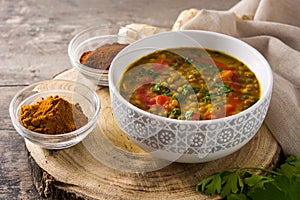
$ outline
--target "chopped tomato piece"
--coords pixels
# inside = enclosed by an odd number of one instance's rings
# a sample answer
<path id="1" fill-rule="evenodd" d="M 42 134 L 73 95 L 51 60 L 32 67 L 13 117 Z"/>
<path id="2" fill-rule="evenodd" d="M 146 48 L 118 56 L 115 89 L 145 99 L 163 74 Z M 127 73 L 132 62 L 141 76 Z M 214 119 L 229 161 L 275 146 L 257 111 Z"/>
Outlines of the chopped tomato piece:
<path id="1" fill-rule="evenodd" d="M 149 103 L 149 105 L 153 105 L 156 104 L 156 98 L 154 97 L 152 98 L 150 98 Z"/>
<path id="2" fill-rule="evenodd" d="M 213 119 L 214 117 L 212 114 L 213 111 L 212 110 L 208 110 L 203 116 L 203 119 L 206 120 Z"/>
<path id="3" fill-rule="evenodd" d="M 232 97 L 232 98 L 230 102 L 234 108 L 240 103 L 241 103 L 241 99 L 238 97 Z"/>
<path id="4" fill-rule="evenodd" d="M 160 56 L 156 59 L 154 66 L 153 67 L 154 70 L 158 71 L 162 69 L 162 67 L 163 69 L 166 64 L 166 66 L 170 66 L 170 62 L 168 61 L 164 58 Z"/>
<path id="5" fill-rule="evenodd" d="M 193 112 L 193 114 L 191 118 L 191 120 L 200 120 L 200 114 L 197 112 Z"/>
<path id="6" fill-rule="evenodd" d="M 211 114 L 213 113 L 209 113 L 204 116 L 204 120 L 207 120 L 213 119 L 217 118 L 213 115 Z"/>
<path id="7" fill-rule="evenodd" d="M 161 64 L 165 63 L 167 61 L 165 59 L 160 56 L 156 59 L 156 63 Z"/>
<path id="8" fill-rule="evenodd" d="M 222 80 L 226 80 L 231 79 L 233 75 L 233 71 L 231 70 L 224 70 L 220 72 L 220 77 L 221 75 Z"/>
<path id="9" fill-rule="evenodd" d="M 226 116 L 232 115 L 231 114 L 234 110 L 235 109 L 233 105 L 232 104 L 229 104 L 225 105 Z"/>
<path id="10" fill-rule="evenodd" d="M 151 91 L 150 93 L 151 84 L 145 84 L 136 89 L 135 93 L 136 97 L 136 99 L 140 100 L 143 103 L 147 105 L 147 106 L 152 105 L 156 103 L 156 102 L 155 98 L 153 101 L 153 97 L 154 95 Z"/>
<path id="11" fill-rule="evenodd" d="M 240 89 L 242 85 L 242 84 L 235 82 L 231 82 L 230 84 L 230 88 L 231 88 L 236 91 Z"/>
<path id="12" fill-rule="evenodd" d="M 168 97 L 163 95 L 160 95 L 155 97 L 156 99 L 156 104 L 158 104 L 162 106 L 166 106 L 165 105 L 170 103 L 171 99 L 171 97 Z"/>
<path id="13" fill-rule="evenodd" d="M 231 68 L 227 65 L 221 62 L 215 61 L 214 61 L 217 67 L 224 70 L 230 70 Z"/>

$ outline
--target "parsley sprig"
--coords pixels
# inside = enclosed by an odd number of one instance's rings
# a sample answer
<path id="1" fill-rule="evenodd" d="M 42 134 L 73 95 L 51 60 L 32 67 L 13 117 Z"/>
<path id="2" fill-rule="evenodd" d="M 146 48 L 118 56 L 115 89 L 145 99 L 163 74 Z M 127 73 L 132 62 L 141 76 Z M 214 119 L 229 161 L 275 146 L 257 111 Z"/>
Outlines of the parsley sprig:
<path id="1" fill-rule="evenodd" d="M 196 187 L 196 190 L 208 195 L 219 194 L 223 199 L 232 200 L 272 200 L 276 199 L 281 200 L 296 200 L 300 199 L 300 154 L 298 155 L 289 157 L 284 164 L 283 164 L 275 171 L 262 168 L 255 168 L 249 167 L 226 170 L 215 173 L 201 181 Z M 265 175 L 256 173 L 259 171 L 267 173 Z"/>

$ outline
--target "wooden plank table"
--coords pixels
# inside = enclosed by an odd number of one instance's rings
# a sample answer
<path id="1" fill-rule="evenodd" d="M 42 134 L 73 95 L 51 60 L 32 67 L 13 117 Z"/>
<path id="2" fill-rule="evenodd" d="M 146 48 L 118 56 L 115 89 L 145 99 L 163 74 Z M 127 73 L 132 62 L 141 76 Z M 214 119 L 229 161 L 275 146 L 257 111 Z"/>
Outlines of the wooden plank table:
<path id="1" fill-rule="evenodd" d="M 31 0 L 0 1 L 0 71 L 1 69 L 0 77 L 0 106 L 2 115 L 0 117 L 0 199 L 41 199 L 33 184 L 30 169 L 28 162 L 28 158 L 23 139 L 16 132 L 11 123 L 8 112 L 8 108 L 10 101 L 16 92 L 28 84 L 38 81 L 49 79 L 54 75 L 71 67 L 67 53 L 67 47 L 69 42 L 74 35 L 86 27 L 96 25 L 102 25 L 115 29 L 121 26 L 135 22 L 149 24 L 162 27 L 170 28 L 181 11 L 192 7 L 201 9 L 201 8 L 222 10 L 226 10 L 240 0 L 187 0 L 183 1 L 179 0 L 152 1 L 146 0 L 126 0 L 122 1 L 114 0 L 79 0 L 71 1 L 45 0 L 43 1 Z"/>

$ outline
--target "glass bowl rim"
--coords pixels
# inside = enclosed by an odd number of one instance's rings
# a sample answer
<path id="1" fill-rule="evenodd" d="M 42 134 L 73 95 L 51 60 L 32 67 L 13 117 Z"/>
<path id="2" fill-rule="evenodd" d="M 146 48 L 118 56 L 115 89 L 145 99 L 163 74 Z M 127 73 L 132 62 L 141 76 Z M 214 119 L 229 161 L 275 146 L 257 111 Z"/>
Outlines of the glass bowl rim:
<path id="1" fill-rule="evenodd" d="M 40 81 L 29 85 L 17 92 L 11 101 L 9 107 L 9 113 L 12 120 L 12 123 L 18 127 L 18 129 L 22 131 L 22 136 L 25 137 L 23 134 L 30 136 L 45 138 L 49 139 L 60 138 L 66 138 L 82 134 L 96 123 L 100 112 L 101 104 L 98 96 L 95 91 L 86 85 L 78 82 L 68 80 L 60 79 L 52 79 L 54 80 L 50 80 Z M 17 114 L 18 116 L 18 114 L 14 112 L 14 108 L 16 101 L 17 98 L 25 91 L 31 87 L 38 86 L 38 85 L 43 83 L 47 83 L 48 82 L 66 82 L 74 84 L 75 83 L 80 85 L 92 94 L 94 100 L 96 105 L 95 113 L 94 113 L 92 118 L 83 126 L 78 129 L 75 130 L 70 132 L 59 134 L 55 134 L 53 135 L 35 132 L 28 129 L 23 126 L 18 119 Z M 60 91 L 68 91 L 70 90 L 63 89 Z M 20 105 L 16 106 L 19 107 Z"/>

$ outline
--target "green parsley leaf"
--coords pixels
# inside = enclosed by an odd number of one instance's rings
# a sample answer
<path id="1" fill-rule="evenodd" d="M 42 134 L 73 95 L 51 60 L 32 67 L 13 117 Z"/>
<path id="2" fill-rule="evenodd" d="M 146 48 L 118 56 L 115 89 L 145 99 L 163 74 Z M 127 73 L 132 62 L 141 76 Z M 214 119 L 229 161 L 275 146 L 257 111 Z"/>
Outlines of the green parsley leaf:
<path id="1" fill-rule="evenodd" d="M 216 67 L 218 66 L 211 65 L 207 65 L 207 68 L 214 72 L 215 73 L 221 72 L 222 70 L 223 69 Z"/>
<path id="2" fill-rule="evenodd" d="M 250 95 L 248 94 L 244 94 L 239 98 L 244 99 L 246 98 Z"/>
<path id="3" fill-rule="evenodd" d="M 167 88 L 166 88 L 164 89 L 163 90 L 162 95 L 167 96 L 171 96 L 171 90 Z"/>
<path id="4" fill-rule="evenodd" d="M 186 96 L 189 92 L 193 91 L 193 89 L 191 85 L 189 84 L 184 84 L 183 86 L 182 95 Z"/>
<path id="5" fill-rule="evenodd" d="M 244 180 L 245 184 L 249 186 L 249 188 L 250 188 L 248 193 L 250 194 L 254 192 L 257 188 L 263 188 L 266 183 L 269 183 L 274 181 L 275 180 L 271 177 L 263 176 L 258 174 L 252 173 L 251 172 L 250 177 L 246 177 Z"/>
<path id="6" fill-rule="evenodd" d="M 195 61 L 187 56 L 183 56 L 183 58 L 185 61 L 185 62 L 189 63 L 193 63 Z"/>
<path id="7" fill-rule="evenodd" d="M 300 180 L 300 154 L 298 155 L 289 157 L 286 161 L 286 163 L 282 164 L 278 170 L 276 171 L 278 172 L 288 177 L 288 178 L 292 178 L 293 176 L 297 176 Z"/>
<path id="8" fill-rule="evenodd" d="M 249 200 L 248 196 L 242 193 L 237 193 L 239 194 L 230 194 L 228 197 L 227 195 L 227 200 Z"/>
<path id="9" fill-rule="evenodd" d="M 288 177 L 284 175 L 280 176 L 277 176 L 274 178 L 275 180 L 274 184 L 276 184 L 284 194 L 284 199 L 287 200 L 299 200 L 300 198 L 300 180 L 298 176 L 294 174 L 290 177 Z M 299 177 L 299 174 L 298 175 Z"/>
<path id="10" fill-rule="evenodd" d="M 203 97 L 203 101 L 206 103 L 210 102 L 211 100 L 211 98 L 209 94 L 207 94 L 207 95 Z"/>
<path id="11" fill-rule="evenodd" d="M 222 106 L 221 107 L 226 105 L 226 102 L 223 101 L 219 103 L 218 102 L 218 106 Z"/>
<path id="12" fill-rule="evenodd" d="M 172 66 L 177 67 L 179 64 L 179 60 L 177 58 L 175 62 L 171 64 Z"/>
<path id="13" fill-rule="evenodd" d="M 275 171 L 262 168 L 248 167 L 240 168 L 218 172 L 202 180 L 196 187 L 196 191 L 201 191 L 205 194 L 213 195 L 214 194 L 219 194 L 222 198 L 226 198 L 228 200 L 272 200 L 276 199 L 283 200 L 300 200 L 300 155 L 296 155 L 288 158 L 284 164 L 283 164 Z M 265 175 L 257 174 L 257 170 L 268 173 Z M 220 181 L 221 178 L 221 187 L 215 183 Z M 255 170 L 255 172 L 251 171 Z"/>
<path id="14" fill-rule="evenodd" d="M 180 117 L 181 111 L 179 108 L 174 108 L 168 113 L 171 115 L 175 115 L 173 116 L 177 118 L 179 115 Z"/>
<path id="15" fill-rule="evenodd" d="M 206 179 L 202 180 L 196 187 L 196 191 L 202 191 L 206 194 L 208 195 L 212 195 L 216 193 L 220 193 L 221 191 L 221 177 L 219 173 L 217 173 L 212 175 Z"/>
<path id="16" fill-rule="evenodd" d="M 281 191 L 276 185 L 272 183 L 267 183 L 264 188 L 258 188 L 251 194 L 250 195 L 251 198 L 257 200 L 284 200 L 284 192 Z M 286 200 L 288 200 L 287 198 Z M 291 200 L 290 198 L 289 200 Z"/>
<path id="17" fill-rule="evenodd" d="M 172 98 L 178 100 L 179 102 L 179 97 L 178 93 L 176 93 L 172 95 Z"/>
<path id="18" fill-rule="evenodd" d="M 215 82 L 213 85 L 213 87 L 215 87 L 219 89 L 220 91 L 218 92 L 228 93 L 234 91 L 233 88 L 232 90 L 228 84 L 225 84 L 221 82 Z"/>
<path id="19" fill-rule="evenodd" d="M 184 117 L 186 120 L 190 120 L 191 119 L 193 115 L 193 111 L 187 111 L 184 116 Z"/>
<path id="20" fill-rule="evenodd" d="M 158 82 L 153 86 L 152 90 L 153 92 L 157 92 L 161 90 L 162 84 L 159 82 Z"/>
<path id="21" fill-rule="evenodd" d="M 238 173 L 229 173 L 222 178 L 222 182 L 223 188 L 220 195 L 222 196 L 220 197 L 225 197 L 231 194 L 232 193 L 236 193 L 243 190 L 244 186 L 244 184 L 240 177 Z"/>

